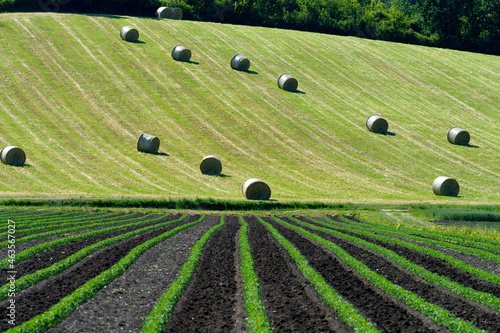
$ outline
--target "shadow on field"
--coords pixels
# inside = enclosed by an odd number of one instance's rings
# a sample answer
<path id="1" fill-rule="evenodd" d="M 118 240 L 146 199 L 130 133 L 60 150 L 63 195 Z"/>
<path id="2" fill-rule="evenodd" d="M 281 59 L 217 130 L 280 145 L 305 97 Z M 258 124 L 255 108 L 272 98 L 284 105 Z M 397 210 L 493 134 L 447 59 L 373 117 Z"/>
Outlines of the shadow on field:
<path id="1" fill-rule="evenodd" d="M 248 74 L 256 75 L 260 74 L 258 72 L 250 70 L 245 70 L 247 71 L 241 71 Z"/>
<path id="2" fill-rule="evenodd" d="M 393 132 L 388 131 L 384 133 L 380 133 L 383 135 L 388 136 L 395 136 L 397 135 Z"/>

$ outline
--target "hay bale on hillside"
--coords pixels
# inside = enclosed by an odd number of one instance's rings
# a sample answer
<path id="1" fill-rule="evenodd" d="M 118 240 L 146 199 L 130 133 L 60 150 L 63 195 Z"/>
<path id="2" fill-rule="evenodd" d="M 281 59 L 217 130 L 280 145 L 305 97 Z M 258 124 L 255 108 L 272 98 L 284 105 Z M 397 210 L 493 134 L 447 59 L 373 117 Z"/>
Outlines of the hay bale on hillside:
<path id="1" fill-rule="evenodd" d="M 120 32 L 120 35 L 122 39 L 128 42 L 136 42 L 139 38 L 139 32 L 135 29 L 129 26 L 126 26 L 122 28 Z"/>
<path id="2" fill-rule="evenodd" d="M 372 115 L 367 119 L 366 124 L 367 128 L 371 131 L 375 133 L 379 133 L 383 134 L 387 132 L 388 128 L 388 123 L 385 119 L 378 115 Z"/>
<path id="3" fill-rule="evenodd" d="M 458 145 L 468 145 L 470 140 L 470 135 L 468 132 L 457 126 L 452 128 L 448 131 L 447 138 L 450 143 Z"/>
<path id="4" fill-rule="evenodd" d="M 242 188 L 242 192 L 244 197 L 250 200 L 268 200 L 271 195 L 271 190 L 269 186 L 264 182 L 258 178 L 249 178 L 243 183 Z"/>
<path id="5" fill-rule="evenodd" d="M 172 19 L 179 20 L 181 20 L 183 15 L 183 12 L 181 8 L 175 7 L 173 9 L 173 14 Z"/>
<path id="6" fill-rule="evenodd" d="M 137 150 L 141 152 L 151 153 L 156 154 L 158 151 L 160 144 L 160 139 L 155 136 L 147 134 L 141 134 L 141 135 L 138 140 L 137 146 Z"/>
<path id="7" fill-rule="evenodd" d="M 172 51 L 172 57 L 174 60 L 181 61 L 189 61 L 191 57 L 191 51 L 185 47 L 181 45 L 177 45 Z"/>
<path id="8" fill-rule="evenodd" d="M 7 146 L 0 151 L 0 159 L 2 163 L 13 166 L 23 166 L 26 160 L 26 156 L 24 152 L 21 148 L 14 146 Z"/>
<path id="9" fill-rule="evenodd" d="M 168 19 L 172 18 L 174 14 L 173 9 L 173 7 L 159 7 L 156 12 L 156 17 L 159 19 L 164 18 L 168 18 Z"/>
<path id="10" fill-rule="evenodd" d="M 293 91 L 297 90 L 298 86 L 298 81 L 293 77 L 289 74 L 282 74 L 279 78 L 277 83 L 280 88 L 287 91 Z"/>
<path id="11" fill-rule="evenodd" d="M 250 66 L 250 62 L 247 58 L 240 54 L 236 54 L 231 60 L 230 64 L 231 66 L 231 68 L 242 71 L 248 71 L 248 70 Z"/>
<path id="12" fill-rule="evenodd" d="M 438 195 L 449 196 L 457 196 L 459 193 L 459 185 L 457 181 L 455 179 L 443 176 L 440 176 L 435 179 L 432 186 L 432 191 L 433 189 L 434 194 Z"/>
<path id="13" fill-rule="evenodd" d="M 205 157 L 204 157 L 201 163 L 200 164 L 200 170 L 202 174 L 211 175 L 220 175 L 222 170 L 222 164 L 220 159 L 213 155 L 209 155 Z"/>

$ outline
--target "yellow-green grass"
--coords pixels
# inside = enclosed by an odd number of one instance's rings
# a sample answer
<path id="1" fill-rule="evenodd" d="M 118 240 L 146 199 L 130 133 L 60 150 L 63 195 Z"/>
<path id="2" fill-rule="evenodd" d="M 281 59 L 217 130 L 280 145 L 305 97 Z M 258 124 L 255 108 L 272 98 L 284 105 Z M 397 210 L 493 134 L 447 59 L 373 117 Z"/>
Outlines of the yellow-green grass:
<path id="1" fill-rule="evenodd" d="M 363 202 L 500 203 L 500 110 L 500 60 L 494 56 L 345 37 L 277 29 L 145 18 L 44 13 L 0 14 L 0 146 L 15 145 L 26 151 L 27 159 L 25 167 L 0 166 L 0 197 L 89 197 L 200 198 L 243 199 L 240 186 L 248 177 L 259 177 L 271 187 L 273 200 Z M 462 189 L 458 198 L 435 196 L 430 188 L 434 179 L 442 175 L 457 179 Z M 203 156 L 217 155 L 223 162 L 222 177 L 202 175 L 198 168 Z M 140 153 L 135 147 L 142 132 L 158 136 L 161 142 L 159 155 Z M 445 137 L 452 126 L 460 126 L 471 133 L 470 147 L 450 145 Z M 388 120 L 390 135 L 373 134 L 366 129 L 365 120 L 372 114 L 380 114 Z M 278 89 L 276 81 L 282 73 L 289 73 L 299 81 L 298 94 Z M 192 50 L 191 63 L 175 62 L 169 54 L 178 43 Z M 238 52 L 251 60 L 250 73 L 230 69 L 230 60 Z M 128 43 L 120 39 L 119 30 L 126 25 L 134 26 L 140 33 L 139 43 Z"/>

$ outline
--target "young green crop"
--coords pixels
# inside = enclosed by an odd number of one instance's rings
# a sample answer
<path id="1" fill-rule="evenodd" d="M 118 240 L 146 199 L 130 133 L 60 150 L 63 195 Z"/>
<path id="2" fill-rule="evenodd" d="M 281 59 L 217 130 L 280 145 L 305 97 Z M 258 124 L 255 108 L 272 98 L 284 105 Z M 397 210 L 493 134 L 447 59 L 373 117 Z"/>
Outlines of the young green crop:
<path id="1" fill-rule="evenodd" d="M 239 219 L 242 225 L 239 234 L 239 244 L 241 260 L 241 273 L 244 281 L 243 288 L 243 297 L 246 315 L 247 315 L 246 325 L 250 333 L 259 333 L 272 332 L 272 328 L 266 313 L 266 308 L 261 299 L 260 286 L 260 281 L 255 271 L 254 263 L 250 247 L 248 236 L 248 224 L 240 214 Z"/>
<path id="2" fill-rule="evenodd" d="M 96 292 L 120 276 L 136 261 L 138 257 L 151 248 L 182 231 L 187 229 L 203 221 L 205 217 L 204 215 L 196 221 L 182 225 L 176 228 L 166 232 L 132 249 L 129 253 L 110 268 L 82 285 L 71 294 L 65 297 L 58 303 L 44 313 L 37 316 L 28 321 L 4 332 L 13 333 L 34 333 L 43 332 L 52 327 L 56 326 L 61 320 L 69 315 L 79 306 L 94 296 Z"/>
<path id="3" fill-rule="evenodd" d="M 221 216 L 221 223 L 213 227 L 203 235 L 201 239 L 194 245 L 186 262 L 181 268 L 178 274 L 178 278 L 171 284 L 166 293 L 162 295 L 145 320 L 140 332 L 161 332 L 168 321 L 174 309 L 175 305 L 188 285 L 198 265 L 201 254 L 207 242 L 214 233 L 225 225 L 225 221 L 224 216 Z"/>

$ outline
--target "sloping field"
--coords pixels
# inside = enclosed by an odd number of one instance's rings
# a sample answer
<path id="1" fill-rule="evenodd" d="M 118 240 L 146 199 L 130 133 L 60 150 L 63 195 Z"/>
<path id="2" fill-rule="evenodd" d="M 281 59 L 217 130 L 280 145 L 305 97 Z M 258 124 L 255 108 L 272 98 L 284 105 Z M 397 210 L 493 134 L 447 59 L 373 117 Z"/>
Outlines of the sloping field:
<path id="1" fill-rule="evenodd" d="M 129 17 L 32 13 L 0 15 L 0 146 L 19 145 L 27 154 L 25 167 L 0 166 L 0 197 L 208 197 L 241 200 L 241 184 L 249 177 L 259 177 L 271 186 L 273 199 L 281 200 L 478 202 L 500 203 L 500 111 L 500 64 L 499 57 L 352 38 L 283 30 L 194 22 Z M 461 187 L 459 198 L 436 197 L 431 190 L 432 180 L 441 175 L 457 179 Z M 198 167 L 203 157 L 210 154 L 218 156 L 223 162 L 222 177 L 201 175 Z M 137 152 L 137 140 L 142 133 L 157 135 L 161 140 L 160 155 Z M 371 114 L 379 114 L 388 120 L 390 133 L 384 136 L 366 130 L 365 122 Z M 457 146 L 447 143 L 446 134 L 454 126 L 460 126 L 471 133 L 470 146 Z M 298 93 L 291 93 L 278 89 L 276 82 L 282 73 L 289 73 L 299 81 Z M 251 59 L 250 72 L 241 72 L 230 69 L 229 61 L 238 52 Z M 171 50 L 180 43 L 192 51 L 191 62 L 177 62 L 170 57 Z M 140 33 L 139 43 L 128 43 L 120 39 L 119 30 L 126 25 L 135 27 Z"/>
<path id="2" fill-rule="evenodd" d="M 491 240 L 441 232 L 429 232 L 406 228 L 396 228 L 359 220 L 353 216 L 279 217 L 162 214 L 125 212 L 46 211 L 24 210 L 1 210 L 0 219 L 8 221 L 6 231 L 0 235 L 0 279 L 5 282 L 0 287 L 1 331 L 12 332 L 195 332 L 291 332 L 497 332 L 500 325 L 500 242 Z"/>

